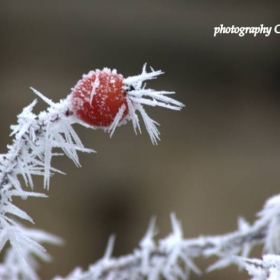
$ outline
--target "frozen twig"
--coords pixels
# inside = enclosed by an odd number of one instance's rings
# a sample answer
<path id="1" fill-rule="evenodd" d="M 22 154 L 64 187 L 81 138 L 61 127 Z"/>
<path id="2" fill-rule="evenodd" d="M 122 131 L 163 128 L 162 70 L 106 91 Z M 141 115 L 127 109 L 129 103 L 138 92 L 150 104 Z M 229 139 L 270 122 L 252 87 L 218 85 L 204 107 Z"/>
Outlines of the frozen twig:
<path id="1" fill-rule="evenodd" d="M 77 152 L 94 152 L 93 150 L 85 148 L 71 125 L 77 123 L 93 128 L 100 128 L 113 134 L 117 127 L 131 120 L 135 131 L 141 131 L 137 111 L 142 116 L 145 126 L 153 144 L 157 144 L 159 139 L 158 123 L 149 117 L 142 105 L 158 106 L 174 110 L 181 110 L 183 104 L 167 96 L 174 92 L 158 91 L 145 88 L 144 82 L 155 78 L 163 72 L 152 70 L 148 73 L 144 65 L 141 75 L 125 78 L 106 68 L 101 71 L 91 72 L 81 80 L 66 99 L 55 103 L 33 88 L 34 93 L 46 102 L 49 106 L 47 110 L 37 115 L 32 111 L 36 104 L 36 100 L 26 107 L 18 117 L 18 124 L 11 126 L 13 139 L 12 144 L 8 146 L 8 152 L 0 156 L 0 253 L 8 242 L 11 246 L 6 249 L 4 259 L 0 266 L 0 279 L 23 280 L 35 280 L 39 279 L 36 272 L 37 266 L 36 257 L 45 260 L 51 259 L 40 243 L 60 244 L 61 240 L 53 235 L 34 229 L 26 229 L 16 219 L 22 219 L 33 223 L 32 218 L 25 212 L 13 204 L 13 198 L 18 196 L 24 199 L 31 197 L 46 197 L 46 195 L 32 191 L 34 187 L 32 177 L 36 175 L 44 176 L 44 187 L 49 189 L 50 179 L 53 173 L 63 173 L 51 165 L 52 156 L 62 155 L 52 151 L 58 148 L 78 166 L 80 165 Z M 152 220 L 148 229 L 138 248 L 131 254 L 117 258 L 112 257 L 114 237 L 110 238 L 107 249 L 102 259 L 92 265 L 85 271 L 77 267 L 71 274 L 64 278 L 56 276 L 55 280 L 116 280 L 135 279 L 161 280 L 188 279 L 190 272 L 200 273 L 199 269 L 194 262 L 194 258 L 216 256 L 219 260 L 209 267 L 207 271 L 226 267 L 232 264 L 245 267 L 254 280 L 278 280 L 280 276 L 280 257 L 276 254 L 280 253 L 280 195 L 276 195 L 268 200 L 259 214 L 257 220 L 251 225 L 242 218 L 238 219 L 238 229 L 232 233 L 216 236 L 203 236 L 191 239 L 184 239 L 181 225 L 173 213 L 171 217 L 172 233 L 165 238 L 157 241 L 153 238 L 156 234 L 155 219 Z M 249 259 L 250 250 L 257 244 L 263 244 L 266 254 L 262 260 Z M 30 189 L 23 188 L 19 175 Z"/>
<path id="2" fill-rule="evenodd" d="M 96 102 L 96 96 L 100 97 L 102 102 L 97 104 L 97 114 L 101 118 L 105 118 L 103 123 L 107 123 L 106 117 L 112 118 L 112 122 L 105 127 L 90 125 L 74 110 L 73 92 L 65 99 L 58 103 L 54 102 L 35 89 L 31 88 L 35 94 L 49 105 L 46 111 L 42 112 L 37 115 L 33 113 L 33 109 L 37 102 L 36 99 L 18 115 L 18 123 L 11 126 L 13 141 L 8 147 L 7 153 L 0 155 L 0 252 L 2 253 L 5 246 L 8 242 L 11 247 L 6 249 L 4 260 L 0 267 L 0 279 L 23 280 L 34 280 L 39 279 L 35 271 L 37 267 L 34 256 L 49 261 L 49 257 L 40 243 L 50 243 L 57 244 L 61 242 L 59 238 L 35 229 L 28 229 L 19 224 L 17 219 L 23 219 L 33 223 L 32 218 L 25 212 L 13 204 L 13 198 L 18 196 L 24 199 L 31 197 L 46 197 L 46 195 L 32 191 L 34 187 L 32 176 L 37 175 L 44 177 L 44 187 L 49 190 L 50 178 L 54 173 L 64 173 L 52 166 L 51 161 L 53 156 L 62 155 L 53 151 L 58 148 L 78 166 L 80 166 L 77 152 L 95 152 L 91 149 L 85 148 L 71 125 L 78 123 L 90 128 L 101 128 L 113 134 L 117 126 L 132 120 L 135 129 L 140 129 L 138 118 L 135 112 L 138 108 L 144 119 L 149 134 L 153 142 L 159 138 L 159 132 L 154 126 L 154 122 L 146 114 L 141 104 L 146 104 L 154 106 L 160 106 L 172 109 L 181 109 L 183 104 L 170 98 L 163 97 L 167 92 L 159 92 L 151 90 L 141 93 L 143 81 L 154 78 L 162 72 L 153 70 L 148 74 L 144 68 L 141 75 L 124 80 L 121 75 L 117 75 L 115 70 L 111 71 L 107 68 L 102 71 L 99 70 L 95 73 L 101 73 L 110 78 L 110 80 L 97 79 L 87 87 L 79 88 L 79 82 L 76 87 L 82 91 L 82 96 L 86 98 L 78 100 L 77 106 L 83 105 L 88 106 L 86 102 Z M 112 238 L 109 248 L 103 260 L 109 261 L 113 243 Z M 22 176 L 25 184 L 30 190 L 23 187 L 19 176 Z M 144 94 L 154 100 L 145 103 Z M 132 95 L 132 91 L 136 96 L 138 90 L 140 99 L 136 100 Z M 110 110 L 115 109 L 119 106 L 115 117 Z M 121 98 L 125 101 L 121 104 L 117 101 Z M 124 89 L 130 85 L 130 91 Z M 83 77 L 86 81 L 89 74 Z M 117 84 L 117 76 L 121 83 Z M 108 81 L 110 86 L 106 87 Z M 119 95 L 114 96 L 112 92 Z M 122 118 L 125 113 L 125 120 Z M 90 108 L 95 107 L 90 104 Z M 116 89 L 121 84 L 120 88 Z"/>
<path id="3" fill-rule="evenodd" d="M 209 270 L 220 268 L 233 264 L 240 264 L 241 262 L 237 256 L 248 246 L 251 248 L 255 245 L 263 243 L 267 232 L 268 224 L 262 219 L 256 221 L 256 223 L 244 231 L 240 227 L 237 231 L 225 235 L 215 236 L 202 236 L 198 238 L 190 239 L 184 239 L 182 230 L 179 222 L 172 213 L 171 218 L 173 231 L 169 236 L 156 242 L 154 239 L 155 229 L 154 220 L 152 221 L 147 233 L 140 243 L 140 247 L 131 254 L 117 258 L 112 258 L 104 260 L 102 259 L 95 264 L 91 265 L 87 271 L 83 271 L 79 268 L 75 269 L 70 275 L 64 278 L 57 276 L 54 280 L 109 280 L 138 279 L 151 279 L 156 280 L 163 279 L 187 279 L 190 271 L 200 275 L 200 271 L 194 263 L 194 258 L 216 256 L 221 259 L 209 268 Z"/>
<path id="4" fill-rule="evenodd" d="M 116 258 L 106 259 L 106 262 L 102 259 L 95 264 L 91 265 L 87 271 L 82 271 L 79 267 L 75 270 L 66 278 L 57 277 L 55 280 L 104 280 L 144 279 L 151 279 L 156 280 L 163 279 L 188 279 L 189 272 L 192 271 L 198 274 L 201 272 L 194 263 L 194 259 L 198 257 L 208 257 L 215 256 L 220 259 L 206 270 L 209 271 L 226 267 L 232 264 L 236 264 L 252 270 L 248 257 L 251 249 L 256 245 L 260 244 L 264 244 L 267 252 L 276 254 L 279 250 L 278 244 L 279 224 L 278 218 L 280 215 L 280 194 L 269 199 L 266 203 L 262 211 L 258 214 L 258 218 L 253 225 L 250 225 L 241 217 L 238 222 L 238 229 L 234 232 L 218 236 L 203 236 L 191 239 L 184 239 L 180 224 L 174 215 L 171 215 L 172 226 L 173 230 L 171 234 L 165 238 L 157 242 L 154 240 L 155 230 L 155 224 L 153 219 L 146 234 L 140 243 L 140 248 L 135 250 L 133 254 Z M 262 265 L 258 267 L 258 272 L 261 266 L 266 272 L 268 266 L 259 261 Z M 279 268 L 278 272 L 280 276 L 280 263 L 279 258 L 275 257 Z M 270 278 L 253 278 L 260 280 L 265 280 Z M 254 261 L 251 265 L 255 265 Z"/>
<path id="5" fill-rule="evenodd" d="M 184 239 L 182 230 L 179 222 L 173 213 L 171 216 L 172 227 L 173 231 L 169 236 L 157 242 L 154 240 L 155 230 L 155 220 L 152 221 L 146 234 L 140 243 L 140 247 L 131 254 L 117 258 L 102 259 L 95 264 L 91 265 L 87 271 L 83 271 L 79 268 L 75 269 L 70 275 L 64 278 L 56 277 L 55 280 L 101 280 L 148 279 L 156 280 L 165 279 L 187 279 L 190 271 L 198 274 L 201 272 L 194 263 L 194 259 L 198 257 L 208 257 L 215 256 L 220 259 L 206 270 L 208 271 L 223 268 L 233 264 L 244 267 L 248 270 L 250 274 L 255 276 L 254 280 L 272 280 L 280 278 L 269 278 L 268 275 L 280 275 L 280 257 L 274 254 L 280 253 L 278 251 L 280 241 L 279 238 L 280 194 L 269 199 L 259 213 L 258 218 L 253 225 L 249 225 L 242 217 L 238 221 L 238 229 L 234 232 L 223 235 L 213 236 L 203 236 L 191 239 Z M 248 259 L 250 251 L 254 246 L 260 244 L 264 244 L 265 251 L 273 255 L 265 256 L 263 261 L 259 260 L 252 260 Z M 264 274 L 268 278 L 262 278 Z"/>
<path id="6" fill-rule="evenodd" d="M 245 267 L 249 274 L 253 277 L 252 280 L 279 280 L 280 278 L 280 256 L 278 255 L 274 255 L 268 254 L 263 256 L 262 260 L 256 259 L 240 259 Z"/>
<path id="7" fill-rule="evenodd" d="M 49 259 L 44 248 L 38 244 L 42 242 L 58 244 L 59 239 L 55 239 L 50 235 L 36 230 L 26 229 L 10 216 L 26 220 L 33 222 L 30 216 L 25 212 L 13 204 L 13 197 L 19 196 L 25 199 L 29 197 L 46 197 L 45 194 L 38 193 L 33 191 L 32 175 L 40 175 L 44 176 L 44 185 L 48 189 L 50 176 L 55 172 L 61 172 L 51 166 L 51 158 L 57 154 L 52 152 L 53 148 L 61 148 L 67 156 L 79 165 L 78 157 L 76 151 L 92 152 L 92 150 L 84 148 L 80 140 L 70 125 L 76 121 L 68 115 L 67 99 L 57 104 L 53 103 L 45 97 L 43 98 L 50 106 L 47 111 L 43 112 L 37 116 L 31 112 L 37 101 L 35 101 L 28 105 L 18 117 L 18 124 L 11 126 L 14 139 L 12 145 L 8 145 L 8 152 L 0 157 L 0 163 L 0 228 L 1 232 L 0 237 L 0 252 L 8 241 L 12 247 L 6 252 L 6 256 L 4 262 L 0 268 L 0 276 L 5 274 L 12 275 L 16 280 L 15 275 L 24 279 L 38 279 L 36 274 L 32 254 L 45 260 Z M 31 191 L 28 191 L 23 188 L 18 177 L 21 174 L 27 186 L 31 187 Z M 34 92 L 41 97 L 43 96 L 37 91 Z"/>

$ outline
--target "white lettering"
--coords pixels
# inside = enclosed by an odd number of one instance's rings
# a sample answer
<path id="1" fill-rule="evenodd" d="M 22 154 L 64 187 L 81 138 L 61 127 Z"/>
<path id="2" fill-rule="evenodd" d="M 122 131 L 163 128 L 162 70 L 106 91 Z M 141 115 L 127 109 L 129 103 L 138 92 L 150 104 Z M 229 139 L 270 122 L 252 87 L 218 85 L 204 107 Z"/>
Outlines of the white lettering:
<path id="1" fill-rule="evenodd" d="M 244 31 L 244 27 L 242 27 L 240 28 L 239 37 L 243 37 L 245 35 Z"/>
<path id="2" fill-rule="evenodd" d="M 217 34 L 220 33 L 220 27 L 214 27 L 214 36 L 215 38 Z"/>
<path id="3" fill-rule="evenodd" d="M 263 23 L 262 25 L 261 23 L 260 26 L 250 27 L 240 27 L 233 25 L 230 27 L 226 27 L 222 24 L 221 23 L 219 27 L 214 27 L 214 35 L 212 36 L 216 37 L 218 33 L 219 34 L 236 34 L 240 37 L 246 36 L 244 35 L 247 34 L 251 34 L 255 37 L 259 34 L 263 34 L 267 37 L 270 36 L 272 29 L 272 27 L 264 27 Z M 280 34 L 280 24 L 279 24 L 274 27 L 274 31 L 276 34 Z"/>
<path id="4" fill-rule="evenodd" d="M 267 34 L 265 35 L 266 37 L 270 36 L 272 28 L 273 27 L 267 27 Z"/>
<path id="5" fill-rule="evenodd" d="M 253 28 L 254 37 L 256 37 L 257 34 L 260 33 L 261 28 L 260 27 L 257 27 Z"/>
<path id="6" fill-rule="evenodd" d="M 276 34 L 280 34 L 280 24 L 279 24 L 274 27 L 274 31 Z"/>

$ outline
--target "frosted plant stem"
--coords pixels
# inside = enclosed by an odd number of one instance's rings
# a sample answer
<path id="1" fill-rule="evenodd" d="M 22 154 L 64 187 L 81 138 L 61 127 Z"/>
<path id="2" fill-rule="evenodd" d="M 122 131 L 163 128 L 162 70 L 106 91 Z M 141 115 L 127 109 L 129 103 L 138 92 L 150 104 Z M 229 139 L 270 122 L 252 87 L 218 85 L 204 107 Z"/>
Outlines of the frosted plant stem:
<path id="1" fill-rule="evenodd" d="M 210 236 L 202 236 L 191 239 L 184 239 L 181 225 L 173 213 L 171 217 L 172 233 L 165 238 L 155 241 L 155 219 L 153 219 L 144 237 L 140 242 L 140 246 L 131 254 L 117 258 L 112 257 L 114 237 L 110 238 L 106 252 L 101 260 L 92 265 L 85 271 L 78 267 L 66 278 L 56 277 L 55 280 L 125 280 L 129 279 L 166 280 L 188 279 L 190 271 L 200 274 L 200 270 L 194 263 L 194 258 L 215 256 L 219 259 L 206 270 L 208 271 L 226 267 L 232 264 L 245 267 L 254 280 L 280 280 L 280 245 L 280 195 L 276 195 L 267 201 L 255 222 L 251 226 L 242 217 L 238 221 L 238 230 L 224 235 Z M 0 253 L 8 241 L 11 246 L 5 250 L 5 255 L 0 266 L 0 279 L 25 280 L 38 280 L 36 257 L 48 261 L 50 257 L 40 243 L 48 243 L 59 244 L 60 239 L 43 231 L 23 227 L 17 220 L 19 218 L 33 223 L 32 218 L 26 213 L 13 204 L 13 197 L 18 196 L 24 199 L 31 197 L 46 197 L 44 194 L 33 192 L 33 185 L 32 176 L 39 175 L 44 177 L 44 187 L 49 188 L 50 177 L 55 173 L 63 173 L 50 165 L 53 156 L 62 155 L 52 151 L 59 149 L 78 166 L 80 166 L 77 151 L 88 152 L 93 152 L 93 150 L 85 148 L 71 125 L 77 123 L 92 128 L 97 128 L 85 124 L 72 114 L 70 96 L 58 103 L 53 102 L 36 90 L 31 89 L 50 106 L 47 110 L 36 115 L 32 111 L 36 101 L 27 106 L 18 117 L 18 124 L 11 127 L 14 139 L 6 154 L 0 155 Z M 125 78 L 123 88 L 126 92 L 126 99 L 128 106 L 128 116 L 122 120 L 125 107 L 121 107 L 111 126 L 102 129 L 113 134 L 117 127 L 131 120 L 135 131 L 141 131 L 137 111 L 141 114 L 153 144 L 157 144 L 159 138 L 158 123 L 149 117 L 142 105 L 157 106 L 177 110 L 183 108 L 183 104 L 167 96 L 174 92 L 158 91 L 145 88 L 144 81 L 154 79 L 163 72 L 152 70 L 148 74 L 144 65 L 141 75 Z M 263 244 L 266 254 L 261 261 L 248 258 L 252 248 L 259 244 Z M 24 190 L 19 179 L 20 174 L 23 178 L 25 185 L 30 187 L 31 191 Z M 94 98 L 94 92 L 91 92 L 90 98 Z"/>
<path id="2" fill-rule="evenodd" d="M 215 256 L 221 259 L 210 266 L 207 271 L 225 267 L 231 264 L 241 264 L 239 255 L 246 257 L 255 245 L 264 243 L 268 232 L 269 222 L 264 215 L 251 226 L 242 219 L 238 221 L 239 227 L 237 231 L 223 235 L 211 236 L 203 236 L 192 239 L 184 239 L 182 230 L 179 222 L 172 213 L 171 218 L 173 231 L 169 236 L 156 242 L 154 241 L 155 229 L 154 225 L 149 227 L 147 234 L 140 243 L 140 248 L 136 250 L 131 254 L 117 258 L 104 258 L 90 266 L 88 270 L 83 272 L 80 268 L 75 269 L 67 278 L 56 277 L 55 280 L 104 280 L 145 279 L 151 279 L 155 280 L 164 279 L 188 279 L 190 270 L 200 275 L 200 271 L 193 262 L 193 258 Z"/>
<path id="3" fill-rule="evenodd" d="M 13 196 L 19 196 L 24 199 L 28 197 L 46 197 L 46 195 L 32 191 L 28 191 L 22 188 L 21 183 L 18 177 L 22 176 L 26 185 L 33 189 L 33 185 L 32 176 L 37 175 L 44 176 L 45 187 L 48 188 L 50 176 L 56 172 L 61 172 L 51 166 L 51 157 L 59 154 L 51 152 L 55 148 L 60 148 L 71 159 L 79 166 L 77 151 L 92 152 L 92 150 L 84 148 L 80 140 L 71 125 L 76 122 L 68 108 L 69 103 L 66 98 L 59 103 L 52 103 L 49 99 L 43 98 L 50 106 L 47 111 L 41 112 L 38 116 L 31 112 L 37 101 L 35 101 L 28 105 L 18 117 L 18 124 L 11 126 L 12 130 L 11 134 L 14 138 L 12 145 L 8 145 L 8 153 L 0 155 L 0 253 L 8 241 L 12 247 L 5 251 L 4 261 L 0 266 L 0 279 L 30 279 L 34 280 L 39 279 L 36 273 L 36 263 L 35 256 L 48 261 L 50 258 L 43 247 L 38 243 L 50 243 L 57 244 L 62 243 L 60 239 L 43 231 L 27 229 L 18 223 L 13 217 L 23 219 L 33 223 L 32 218 L 23 211 L 13 204 Z"/>
<path id="4" fill-rule="evenodd" d="M 29 138 L 31 134 L 32 131 L 32 135 L 33 139 L 37 139 L 40 134 L 40 137 L 44 134 L 47 120 L 47 118 L 45 122 L 42 120 L 38 119 L 33 122 L 26 127 L 26 132 L 17 139 L 14 142 L 12 146 L 9 146 L 9 159 L 4 166 L 2 163 L 3 172 L 0 175 L 0 189 L 4 189 L 2 188 L 9 183 L 8 175 L 14 174 L 13 173 L 13 171 L 18 168 L 18 159 L 21 155 L 23 150 L 28 150 L 30 146 L 30 142 L 28 141 L 33 141 Z M 50 119 L 52 123 L 60 121 L 59 120 L 59 119 L 55 113 L 52 117 L 50 114 L 48 119 Z M 37 127 L 37 129 L 33 128 Z"/>
<path id="5" fill-rule="evenodd" d="M 35 89 L 31 88 L 35 94 L 48 104 L 47 110 L 42 112 L 37 115 L 33 113 L 33 109 L 37 102 L 36 99 L 18 115 L 18 123 L 11 126 L 13 139 L 12 145 L 8 145 L 8 153 L 0 155 L 0 253 L 8 242 L 11 246 L 5 250 L 4 260 L 0 265 L 0 279 L 27 280 L 35 280 L 39 279 L 36 273 L 37 265 L 34 256 L 49 261 L 49 257 L 40 244 L 44 242 L 58 244 L 61 240 L 54 236 L 35 229 L 28 229 L 22 226 L 17 220 L 19 218 L 33 223 L 32 218 L 25 212 L 13 204 L 13 197 L 20 197 L 24 199 L 31 197 L 46 197 L 45 194 L 33 192 L 33 175 L 44 176 L 44 187 L 49 189 L 50 177 L 55 173 L 63 173 L 51 165 L 52 157 L 65 154 L 78 166 L 80 166 L 77 152 L 94 152 L 93 150 L 85 148 L 71 125 L 77 123 L 93 129 L 100 128 L 113 134 L 118 126 L 125 124 L 128 120 L 132 120 L 134 130 L 140 129 L 139 120 L 135 112 L 139 110 L 143 118 L 147 130 L 154 144 L 159 140 L 159 130 L 155 127 L 157 123 L 148 116 L 142 105 L 159 106 L 175 110 L 179 110 L 185 105 L 165 95 L 173 93 L 164 91 L 144 90 L 143 81 L 153 79 L 163 72 L 151 70 L 153 72 L 147 73 L 144 67 L 141 75 L 123 79 L 123 88 L 126 92 L 126 100 L 129 105 L 128 115 L 122 121 L 122 117 L 126 107 L 121 107 L 110 127 L 96 127 L 86 124 L 75 112 L 72 98 L 73 92 L 65 99 L 55 103 Z M 89 100 L 93 101 L 96 90 L 100 85 L 98 80 L 92 87 Z M 31 188 L 30 192 L 22 187 L 21 175 L 25 185 Z M 60 148 L 62 153 L 53 152 Z M 109 92 L 103 92 L 105 97 Z"/>

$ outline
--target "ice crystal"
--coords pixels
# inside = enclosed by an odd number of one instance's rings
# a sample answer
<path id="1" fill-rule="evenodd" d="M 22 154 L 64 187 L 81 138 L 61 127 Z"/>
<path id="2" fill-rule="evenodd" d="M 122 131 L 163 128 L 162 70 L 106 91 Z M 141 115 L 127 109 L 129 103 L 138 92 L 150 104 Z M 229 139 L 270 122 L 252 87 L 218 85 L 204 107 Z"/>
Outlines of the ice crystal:
<path id="1" fill-rule="evenodd" d="M 168 95 L 174 94 L 174 92 L 164 91 L 156 91 L 152 89 L 148 89 L 143 83 L 148 80 L 156 79 L 158 75 L 164 74 L 161 70 L 156 71 L 151 68 L 151 72 L 148 73 L 146 70 L 146 64 L 144 64 L 141 75 L 132 76 L 124 79 L 124 88 L 127 92 L 127 100 L 129 111 L 129 117 L 132 121 L 135 133 L 137 133 L 137 128 L 141 134 L 141 131 L 139 123 L 139 119 L 136 113 L 138 110 L 143 119 L 146 129 L 150 137 L 153 144 L 156 145 L 158 140 L 160 140 L 160 134 L 156 126 L 158 123 L 149 117 L 144 108 L 143 105 L 153 106 L 153 107 L 157 106 L 166 108 L 174 110 L 181 110 L 184 105 L 180 102 L 167 96 Z"/>

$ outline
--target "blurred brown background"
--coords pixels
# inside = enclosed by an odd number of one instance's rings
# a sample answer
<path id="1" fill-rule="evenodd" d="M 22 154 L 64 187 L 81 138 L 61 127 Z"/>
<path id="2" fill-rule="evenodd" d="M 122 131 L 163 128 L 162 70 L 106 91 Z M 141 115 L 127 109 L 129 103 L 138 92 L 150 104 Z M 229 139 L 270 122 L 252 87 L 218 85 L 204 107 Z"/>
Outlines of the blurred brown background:
<path id="1" fill-rule="evenodd" d="M 82 169 L 78 169 L 65 157 L 55 159 L 54 165 L 66 172 L 67 176 L 57 175 L 52 178 L 49 199 L 32 199 L 19 203 L 34 219 L 37 226 L 65 238 L 65 246 L 57 248 L 47 247 L 55 262 L 42 266 L 42 279 L 49 279 L 55 275 L 67 275 L 77 264 L 85 268 L 103 255 L 109 235 L 113 232 L 117 234 L 115 255 L 127 254 L 135 248 L 146 230 L 151 216 L 156 215 L 161 238 L 170 232 L 169 213 L 174 211 L 183 224 L 185 237 L 194 237 L 203 234 L 222 234 L 235 229 L 237 217 L 242 215 L 252 222 L 266 199 L 280 191 L 280 88 L 279 76 L 280 56 L 279 50 L 280 35 L 256 36 L 219 35 L 213 38 L 213 29 L 222 23 L 226 26 L 274 26 L 279 23 L 279 4 L 266 1 L 228 1 L 222 4 L 217 1 L 169 1 L 165 0 L 119 1 L 65 1 L 1 1 L 0 2 L 0 89 L 1 95 L 0 110 L 1 152 L 5 153 L 7 143 L 11 142 L 9 136 L 9 125 L 16 122 L 16 115 L 35 98 L 29 87 L 33 86 L 55 101 L 65 97 L 82 74 L 92 69 L 107 67 L 115 68 L 125 76 L 139 74 L 145 61 L 155 69 L 161 69 L 167 73 L 149 84 L 150 87 L 177 92 L 176 98 L 187 105 L 181 113 L 155 108 L 147 109 L 151 116 L 159 122 L 162 140 L 157 147 L 153 147 L 146 132 L 135 137 L 131 123 L 118 129 L 112 139 L 106 133 L 76 127 L 85 146 L 98 150 L 97 154 L 80 154 Z M 239 274 L 236 267 L 202 276 L 199 279 L 248 279 L 245 273 Z M 42 178 L 36 179 L 37 191 L 42 191 Z M 203 268 L 207 267 L 207 262 L 198 259 L 198 263 Z M 46 108 L 41 100 L 36 111 Z"/>

